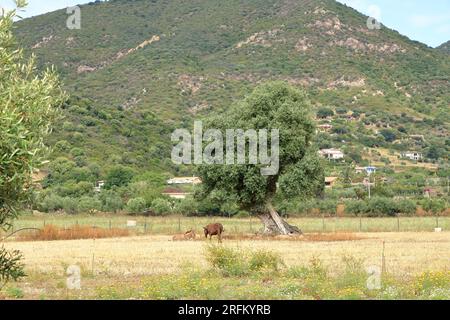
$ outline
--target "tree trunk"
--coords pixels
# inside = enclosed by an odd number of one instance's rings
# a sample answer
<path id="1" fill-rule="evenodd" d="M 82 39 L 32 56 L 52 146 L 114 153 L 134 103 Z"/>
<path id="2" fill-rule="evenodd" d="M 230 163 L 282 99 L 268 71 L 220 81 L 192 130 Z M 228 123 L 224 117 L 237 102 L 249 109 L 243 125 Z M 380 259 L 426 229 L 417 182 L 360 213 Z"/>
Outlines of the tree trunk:
<path id="1" fill-rule="evenodd" d="M 259 215 L 260 219 L 264 225 L 264 229 L 263 233 L 269 235 L 297 235 L 302 234 L 302 231 L 298 228 L 289 224 L 281 218 L 277 212 L 270 203 L 267 206 L 268 212 Z"/>

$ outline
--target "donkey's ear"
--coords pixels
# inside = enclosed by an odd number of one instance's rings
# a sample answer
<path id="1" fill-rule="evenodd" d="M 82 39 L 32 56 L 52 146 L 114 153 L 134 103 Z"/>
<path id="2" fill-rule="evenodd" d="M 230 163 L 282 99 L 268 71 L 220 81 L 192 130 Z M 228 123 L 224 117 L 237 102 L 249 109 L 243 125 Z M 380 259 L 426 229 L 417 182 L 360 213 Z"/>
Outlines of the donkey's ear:
<path id="1" fill-rule="evenodd" d="M 202 228 L 205 230 L 207 230 L 207 228 L 205 227 Z"/>

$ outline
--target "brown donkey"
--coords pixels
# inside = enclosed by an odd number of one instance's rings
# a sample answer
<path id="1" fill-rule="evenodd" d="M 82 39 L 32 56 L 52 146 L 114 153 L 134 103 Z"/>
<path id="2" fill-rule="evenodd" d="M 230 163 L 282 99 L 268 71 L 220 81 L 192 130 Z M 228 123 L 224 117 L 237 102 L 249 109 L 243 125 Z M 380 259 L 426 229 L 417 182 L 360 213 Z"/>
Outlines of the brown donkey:
<path id="1" fill-rule="evenodd" d="M 215 223 L 213 224 L 209 224 L 208 226 L 204 227 L 204 230 L 205 238 L 208 238 L 208 234 L 210 237 L 210 241 L 212 238 L 212 236 L 218 235 L 218 242 L 221 243 L 222 241 L 222 235 L 225 230 L 224 229 L 223 225 L 219 223 Z"/>

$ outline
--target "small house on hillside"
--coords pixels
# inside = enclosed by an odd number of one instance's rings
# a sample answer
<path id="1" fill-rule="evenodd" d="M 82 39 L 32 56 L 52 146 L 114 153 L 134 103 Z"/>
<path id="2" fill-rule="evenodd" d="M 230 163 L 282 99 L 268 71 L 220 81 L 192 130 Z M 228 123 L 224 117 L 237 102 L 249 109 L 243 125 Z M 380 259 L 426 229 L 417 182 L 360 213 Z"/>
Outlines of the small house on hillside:
<path id="1" fill-rule="evenodd" d="M 355 168 L 355 172 L 358 174 L 364 173 L 367 174 L 371 174 L 376 172 L 377 170 L 377 168 L 375 167 L 371 167 L 371 166 L 369 167 L 357 167 Z"/>
<path id="2" fill-rule="evenodd" d="M 172 188 L 167 188 L 161 193 L 164 195 L 174 199 L 185 199 L 192 193 L 188 193 L 178 189 Z"/>
<path id="3" fill-rule="evenodd" d="M 422 160 L 423 156 L 422 153 L 417 152 L 413 151 L 409 151 L 401 153 L 401 158 L 409 159 L 410 160 L 417 161 Z"/>
<path id="4" fill-rule="evenodd" d="M 174 177 L 176 178 L 169 179 L 167 182 L 167 184 L 171 185 L 180 184 L 193 184 L 193 185 L 202 183 L 201 179 L 198 177 Z"/>
<path id="5" fill-rule="evenodd" d="M 339 160 L 344 158 L 344 154 L 341 150 L 335 149 L 323 149 L 319 151 L 319 154 L 323 157 L 330 160 Z"/>
<path id="6" fill-rule="evenodd" d="M 105 185 L 105 181 L 97 181 L 95 184 L 94 191 L 98 193 L 101 192 L 101 191 Z"/>

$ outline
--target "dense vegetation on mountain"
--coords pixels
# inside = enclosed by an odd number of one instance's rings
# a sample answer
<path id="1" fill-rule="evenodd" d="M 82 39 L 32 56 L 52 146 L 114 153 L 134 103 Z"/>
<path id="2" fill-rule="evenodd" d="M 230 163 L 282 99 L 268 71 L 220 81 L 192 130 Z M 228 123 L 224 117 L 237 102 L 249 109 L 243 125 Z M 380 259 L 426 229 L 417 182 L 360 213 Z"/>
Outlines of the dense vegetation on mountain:
<path id="1" fill-rule="evenodd" d="M 450 41 L 447 42 L 441 45 L 436 49 L 438 49 L 447 53 L 450 53 Z"/>
<path id="2" fill-rule="evenodd" d="M 63 9 L 16 23 L 16 36 L 27 53 L 35 53 L 40 67 L 55 65 L 60 74 L 71 97 L 64 107 L 65 117 L 50 139 L 55 151 L 43 184 L 59 197 L 84 197 L 92 193 L 92 184 L 98 180 L 108 180 L 110 190 L 131 184 L 139 196 L 128 190 L 121 194 L 103 195 L 103 205 L 114 211 L 121 198 L 126 200 L 133 196 L 152 202 L 167 175 L 191 174 L 191 168 L 174 166 L 170 159 L 171 145 L 170 134 L 177 128 L 192 128 L 193 119 L 199 119 L 212 112 L 226 109 L 234 102 L 249 94 L 256 85 L 267 80 L 283 80 L 306 90 L 319 118 L 318 123 L 332 123 L 331 131 L 321 132 L 316 140 L 320 148 L 343 148 L 349 161 L 363 166 L 372 161 L 391 165 L 400 152 L 410 150 L 422 152 L 427 161 L 434 162 L 442 168 L 448 165 L 449 149 L 450 56 L 406 37 L 385 27 L 372 30 L 367 27 L 367 17 L 333 0 L 255 0 L 245 1 L 196 0 L 190 1 L 146 0 L 115 0 L 81 5 L 81 30 L 71 30 L 66 27 L 67 13 Z M 335 173 L 335 168 L 328 168 L 329 173 Z M 145 180 L 146 188 L 139 184 Z"/>

